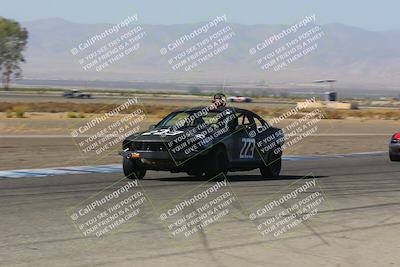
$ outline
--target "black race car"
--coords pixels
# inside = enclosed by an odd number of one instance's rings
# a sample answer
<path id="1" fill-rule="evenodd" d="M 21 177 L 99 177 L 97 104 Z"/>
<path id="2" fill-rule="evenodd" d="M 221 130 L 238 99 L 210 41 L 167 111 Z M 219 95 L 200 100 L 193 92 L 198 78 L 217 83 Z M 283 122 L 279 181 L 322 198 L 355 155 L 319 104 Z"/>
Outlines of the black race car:
<path id="1" fill-rule="evenodd" d="M 282 146 L 284 142 L 283 132 L 279 129 L 272 127 L 258 115 L 245 109 L 230 108 L 212 105 L 205 107 L 199 107 L 186 110 L 180 110 L 173 112 L 167 116 L 156 125 L 151 127 L 148 131 L 135 134 L 128 137 L 123 141 L 123 149 L 120 153 L 123 157 L 123 169 L 126 177 L 132 179 L 143 179 L 147 170 L 169 171 L 173 173 L 180 172 L 185 172 L 193 176 L 200 176 L 204 174 L 211 179 L 223 173 L 226 175 L 228 171 L 245 171 L 259 168 L 264 177 L 274 177 L 279 176 L 281 166 Z"/>

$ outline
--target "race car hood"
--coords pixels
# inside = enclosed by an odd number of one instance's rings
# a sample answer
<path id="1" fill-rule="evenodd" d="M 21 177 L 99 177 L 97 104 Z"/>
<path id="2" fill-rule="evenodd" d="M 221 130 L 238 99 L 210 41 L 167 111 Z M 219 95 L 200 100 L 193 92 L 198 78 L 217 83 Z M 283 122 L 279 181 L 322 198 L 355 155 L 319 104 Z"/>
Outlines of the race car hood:
<path id="1" fill-rule="evenodd" d="M 158 128 L 154 129 L 144 132 L 137 133 L 127 137 L 126 140 L 140 142 L 166 142 L 171 141 L 191 130 L 194 127 L 185 127 L 184 129 L 180 130 L 173 130 L 169 128 Z"/>

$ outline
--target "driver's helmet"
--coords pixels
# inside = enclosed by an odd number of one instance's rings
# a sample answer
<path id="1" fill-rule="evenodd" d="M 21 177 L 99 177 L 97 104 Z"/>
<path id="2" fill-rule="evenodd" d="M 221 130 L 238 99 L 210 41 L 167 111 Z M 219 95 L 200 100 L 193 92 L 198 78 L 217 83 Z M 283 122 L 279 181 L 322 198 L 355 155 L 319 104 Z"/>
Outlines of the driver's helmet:
<path id="1" fill-rule="evenodd" d="M 226 96 L 222 93 L 218 93 L 214 95 L 212 103 L 214 104 L 215 108 L 224 107 L 226 106 Z"/>

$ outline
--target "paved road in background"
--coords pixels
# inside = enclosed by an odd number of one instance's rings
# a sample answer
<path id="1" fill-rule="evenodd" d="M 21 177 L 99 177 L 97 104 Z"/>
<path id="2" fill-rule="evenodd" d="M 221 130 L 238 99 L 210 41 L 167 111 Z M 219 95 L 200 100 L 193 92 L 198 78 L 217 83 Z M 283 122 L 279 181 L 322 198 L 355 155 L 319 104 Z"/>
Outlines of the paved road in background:
<path id="1" fill-rule="evenodd" d="M 35 94 L 3 92 L 0 95 L 0 102 L 64 102 L 87 103 L 119 103 L 126 100 L 129 96 L 120 96 L 94 95 L 94 97 L 90 99 L 70 99 L 62 97 L 62 93 L 56 94 L 47 94 L 45 95 Z M 210 98 L 206 97 L 180 96 L 168 96 L 162 95 L 158 96 L 138 95 L 139 101 L 146 104 L 147 103 L 152 104 L 156 103 L 159 104 L 162 100 L 163 105 L 188 106 L 204 105 L 211 102 Z M 281 107 L 296 106 L 295 102 L 276 100 L 255 99 L 254 102 L 248 103 L 233 103 L 229 105 L 239 105 L 243 107 L 249 107 L 268 104 L 268 107 Z"/>

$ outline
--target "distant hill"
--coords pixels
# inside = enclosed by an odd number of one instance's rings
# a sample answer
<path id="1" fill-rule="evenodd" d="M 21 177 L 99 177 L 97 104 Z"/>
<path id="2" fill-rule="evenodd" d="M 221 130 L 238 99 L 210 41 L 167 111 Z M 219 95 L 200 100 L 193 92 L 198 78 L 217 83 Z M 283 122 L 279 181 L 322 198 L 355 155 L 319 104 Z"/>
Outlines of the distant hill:
<path id="1" fill-rule="evenodd" d="M 330 24 L 321 26 L 325 34 L 318 43 L 318 48 L 313 52 L 296 61 L 285 69 L 278 72 L 261 70 L 256 62 L 256 58 L 249 55 L 249 49 L 269 36 L 286 28 L 286 25 L 254 25 L 228 24 L 235 33 L 235 37 L 229 41 L 229 49 L 192 71 L 187 72 L 183 70 L 174 71 L 168 63 L 167 58 L 160 55 L 160 48 L 183 35 L 191 32 L 205 23 L 177 25 L 140 25 L 147 34 L 141 42 L 139 50 L 100 72 L 82 70 L 76 57 L 71 54 L 70 50 L 91 36 L 99 33 L 112 26 L 105 24 L 79 24 L 60 19 L 47 19 L 22 23 L 30 32 L 28 48 L 26 52 L 27 63 L 24 67 L 24 78 L 35 79 L 114 80 L 129 81 L 191 81 L 216 82 L 227 81 L 273 83 L 309 82 L 315 80 L 329 78 L 338 79 L 341 85 L 363 85 L 375 87 L 385 86 L 396 87 L 400 82 L 400 31 L 374 32 L 339 24 Z"/>

